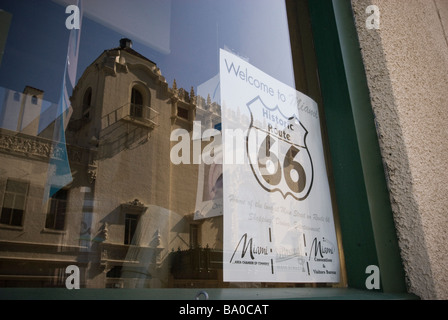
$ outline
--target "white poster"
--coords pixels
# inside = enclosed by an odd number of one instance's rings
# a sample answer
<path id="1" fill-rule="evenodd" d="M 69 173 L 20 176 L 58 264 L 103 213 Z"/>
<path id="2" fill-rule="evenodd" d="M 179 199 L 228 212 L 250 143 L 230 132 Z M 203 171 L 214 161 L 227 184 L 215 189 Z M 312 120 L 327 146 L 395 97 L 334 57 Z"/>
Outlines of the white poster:
<path id="1" fill-rule="evenodd" d="M 261 282 L 339 282 L 340 272 L 339 257 L 328 180 L 324 158 L 320 125 L 317 105 L 312 99 L 266 74 L 242 59 L 222 49 L 220 55 L 220 75 L 222 118 L 223 158 L 224 274 L 224 281 Z"/>

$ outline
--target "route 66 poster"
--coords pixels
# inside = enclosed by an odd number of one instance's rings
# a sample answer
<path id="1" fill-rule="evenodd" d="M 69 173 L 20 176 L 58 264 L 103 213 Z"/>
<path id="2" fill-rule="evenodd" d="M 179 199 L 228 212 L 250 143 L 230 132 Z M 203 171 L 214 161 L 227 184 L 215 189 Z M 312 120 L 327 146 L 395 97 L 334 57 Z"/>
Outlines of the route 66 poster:
<path id="1" fill-rule="evenodd" d="M 223 201 L 224 235 L 223 273 L 224 281 L 245 282 L 339 282 L 340 275 L 339 256 L 328 180 L 323 150 L 318 107 L 312 99 L 266 74 L 246 61 L 224 50 L 220 50 L 220 73 L 223 152 Z"/>

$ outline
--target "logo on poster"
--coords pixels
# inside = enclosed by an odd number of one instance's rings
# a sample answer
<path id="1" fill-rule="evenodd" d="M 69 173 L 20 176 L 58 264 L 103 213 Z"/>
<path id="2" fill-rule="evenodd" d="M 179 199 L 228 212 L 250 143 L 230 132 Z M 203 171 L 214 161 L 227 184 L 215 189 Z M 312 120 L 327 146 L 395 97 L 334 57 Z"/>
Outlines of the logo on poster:
<path id="1" fill-rule="evenodd" d="M 313 274 L 336 276 L 337 272 L 332 265 L 333 259 L 333 255 L 336 254 L 336 248 L 332 242 L 324 238 L 321 240 L 318 239 L 318 237 L 315 237 L 312 242 L 309 256 L 309 260 L 311 260 L 317 263 L 312 270 Z M 327 263 L 330 263 L 329 268 Z M 320 267 L 320 262 L 322 264 Z"/>
<path id="2" fill-rule="evenodd" d="M 314 176 L 312 159 L 306 143 L 308 132 L 295 114 L 286 117 L 278 107 L 270 108 L 265 105 L 259 96 L 258 96 L 246 104 L 252 116 L 247 137 L 247 151 L 250 165 L 255 178 L 262 188 L 269 192 L 279 192 L 285 199 L 289 195 L 300 201 L 307 198 L 311 190 Z"/>
<path id="3" fill-rule="evenodd" d="M 323 237 L 321 241 L 316 237 L 315 237 L 312 242 L 309 256 L 309 260 L 313 259 L 314 261 L 319 262 L 332 262 L 332 259 L 327 256 L 331 256 L 336 253 L 336 249 L 335 245 L 328 240 L 324 238 Z"/>
<path id="4" fill-rule="evenodd" d="M 244 264 L 258 264 L 251 261 L 254 260 L 256 260 L 256 256 L 260 256 L 267 255 L 273 251 L 266 246 L 254 245 L 254 238 L 249 238 L 246 232 L 240 239 L 235 249 L 229 262 L 232 263 L 236 253 L 237 253 L 240 248 L 241 255 L 240 258 L 243 259 L 248 252 L 251 260 L 250 262 L 243 261 Z M 233 263 L 241 263 L 241 260 L 237 260 Z"/>

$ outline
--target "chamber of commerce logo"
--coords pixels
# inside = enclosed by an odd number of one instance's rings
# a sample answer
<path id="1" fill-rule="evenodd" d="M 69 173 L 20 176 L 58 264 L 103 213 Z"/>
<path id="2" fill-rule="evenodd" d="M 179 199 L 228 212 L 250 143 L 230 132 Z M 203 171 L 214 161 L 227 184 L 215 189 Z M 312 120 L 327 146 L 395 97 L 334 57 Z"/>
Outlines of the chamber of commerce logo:
<path id="1" fill-rule="evenodd" d="M 277 105 L 273 109 L 265 105 L 259 96 L 247 103 L 251 116 L 251 120 L 247 136 L 247 153 L 252 171 L 256 179 L 263 189 L 269 192 L 278 192 L 285 198 L 289 195 L 300 201 L 307 198 L 311 190 L 313 182 L 313 165 L 310 153 L 306 144 L 306 139 L 308 132 L 295 114 L 284 115 Z"/>

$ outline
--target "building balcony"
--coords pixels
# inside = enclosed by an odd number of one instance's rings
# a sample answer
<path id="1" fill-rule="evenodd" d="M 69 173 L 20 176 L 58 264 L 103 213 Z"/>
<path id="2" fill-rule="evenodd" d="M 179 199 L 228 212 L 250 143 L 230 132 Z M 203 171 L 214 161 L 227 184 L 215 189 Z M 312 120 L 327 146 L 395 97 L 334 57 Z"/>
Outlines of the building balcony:
<path id="1" fill-rule="evenodd" d="M 153 129 L 158 125 L 158 121 L 159 113 L 153 108 L 149 106 L 130 103 L 128 103 L 105 115 L 102 119 L 102 127 L 105 128 L 110 126 L 120 121 L 124 121 L 139 126 L 145 127 L 149 129 Z"/>
<path id="2" fill-rule="evenodd" d="M 174 279 L 201 279 L 205 280 L 218 279 L 218 274 L 222 269 L 222 251 L 208 248 L 201 248 L 199 247 L 186 250 L 180 250 L 171 252 L 172 262 L 171 273 Z"/>

